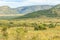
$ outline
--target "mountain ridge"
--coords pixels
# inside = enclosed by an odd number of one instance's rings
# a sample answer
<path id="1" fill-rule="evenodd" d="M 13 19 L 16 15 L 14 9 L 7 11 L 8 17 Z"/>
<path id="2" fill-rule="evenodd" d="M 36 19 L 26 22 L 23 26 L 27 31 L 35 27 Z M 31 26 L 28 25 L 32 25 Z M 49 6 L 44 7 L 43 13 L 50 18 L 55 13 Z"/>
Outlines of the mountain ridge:
<path id="1" fill-rule="evenodd" d="M 30 13 L 20 17 L 20 18 L 24 19 L 22 18 L 44 18 L 42 17 L 49 18 L 60 18 L 60 8 L 59 10 L 60 6 L 60 5 L 57 5 L 51 8 L 52 9 L 45 10 L 41 10 L 34 12 Z M 19 20 L 19 17 L 18 18 Z"/>
<path id="2" fill-rule="evenodd" d="M 0 9 L 0 14 L 22 14 L 31 13 L 35 11 L 42 10 L 50 9 L 52 6 L 48 5 L 36 5 L 38 6 L 34 5 L 36 6 L 27 6 L 15 8 L 11 8 L 8 6 L 1 6 Z"/>

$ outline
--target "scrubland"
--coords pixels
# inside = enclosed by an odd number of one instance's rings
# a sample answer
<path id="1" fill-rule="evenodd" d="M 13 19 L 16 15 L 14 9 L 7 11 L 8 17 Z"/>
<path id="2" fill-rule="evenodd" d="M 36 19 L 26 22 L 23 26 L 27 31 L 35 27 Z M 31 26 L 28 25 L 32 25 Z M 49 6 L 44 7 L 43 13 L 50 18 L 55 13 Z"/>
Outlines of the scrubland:
<path id="1" fill-rule="evenodd" d="M 30 19 L 26 20 L 0 20 L 0 40 L 60 40 L 60 23 L 58 19 L 53 20 L 55 19 L 49 20 L 48 19 L 46 20 L 47 19 L 42 20 L 44 19 L 39 20 L 37 19 L 33 20 L 32 18 L 32 20 Z M 56 22 L 56 20 L 57 20 L 57 21 Z"/>

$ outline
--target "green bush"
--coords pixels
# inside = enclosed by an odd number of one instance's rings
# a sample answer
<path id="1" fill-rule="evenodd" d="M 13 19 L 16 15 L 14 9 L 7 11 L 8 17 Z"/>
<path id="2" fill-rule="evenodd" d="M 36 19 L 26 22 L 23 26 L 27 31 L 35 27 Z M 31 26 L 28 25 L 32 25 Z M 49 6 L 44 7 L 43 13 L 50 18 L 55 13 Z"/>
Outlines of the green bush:
<path id="1" fill-rule="evenodd" d="M 57 26 L 55 25 L 52 23 L 51 23 L 47 26 L 50 28 L 55 28 Z"/>
<path id="2" fill-rule="evenodd" d="M 7 40 L 8 36 L 7 29 L 7 27 L 3 27 L 2 30 L 4 38 Z"/>
<path id="3" fill-rule="evenodd" d="M 46 30 L 46 24 L 35 24 L 34 29 L 37 30 Z"/>
<path id="4" fill-rule="evenodd" d="M 45 24 L 40 24 L 39 26 L 39 30 L 45 30 L 46 28 Z"/>

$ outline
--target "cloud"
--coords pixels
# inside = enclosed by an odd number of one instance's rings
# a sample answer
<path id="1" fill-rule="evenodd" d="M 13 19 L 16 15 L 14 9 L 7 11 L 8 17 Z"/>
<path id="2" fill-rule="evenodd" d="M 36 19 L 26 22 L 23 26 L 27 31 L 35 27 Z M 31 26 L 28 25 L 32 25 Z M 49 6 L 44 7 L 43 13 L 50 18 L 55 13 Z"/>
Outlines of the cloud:
<path id="1" fill-rule="evenodd" d="M 7 5 L 11 7 L 15 7 L 24 6 L 37 5 L 53 5 L 60 4 L 60 1 L 58 0 L 24 0 L 20 1 L 22 0 L 18 1 L 20 0 L 16 1 L 17 0 L 13 1 L 15 0 L 11 1 L 13 0 L 9 1 L 0 0 L 0 6 Z"/>
<path id="2" fill-rule="evenodd" d="M 11 2 L 19 2 L 24 0 L 0 0 L 0 1 Z"/>

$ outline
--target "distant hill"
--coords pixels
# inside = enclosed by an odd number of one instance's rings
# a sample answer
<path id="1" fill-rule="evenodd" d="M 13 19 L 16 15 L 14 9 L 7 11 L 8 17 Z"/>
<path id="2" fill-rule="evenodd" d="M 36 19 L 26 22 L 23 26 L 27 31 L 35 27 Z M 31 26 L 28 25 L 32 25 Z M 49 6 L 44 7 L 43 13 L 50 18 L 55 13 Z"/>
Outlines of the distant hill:
<path id="1" fill-rule="evenodd" d="M 58 5 L 57 5 L 51 9 L 52 13 L 57 14 L 55 15 L 60 17 L 60 4 Z"/>
<path id="2" fill-rule="evenodd" d="M 47 10 L 42 10 L 30 13 L 23 16 L 17 18 L 60 18 L 60 5 L 57 5 L 52 8 Z"/>
<path id="3" fill-rule="evenodd" d="M 54 6 L 50 5 L 35 5 L 33 6 L 27 6 L 15 8 L 11 8 L 7 6 L 0 6 L 0 19 L 4 19 L 11 18 L 17 18 L 17 16 L 22 16 L 24 15 L 25 17 L 24 13 L 25 14 L 29 15 L 26 17 L 30 17 L 31 16 L 32 18 L 34 14 L 35 17 L 36 15 L 35 16 L 34 12 L 38 11 L 36 12 L 41 11 L 42 13 L 42 10 L 47 10 L 52 8 Z M 33 13 L 33 14 L 32 16 L 28 13 L 32 13 L 31 14 Z M 39 15 L 38 13 L 37 17 Z M 21 14 L 21 15 L 20 15 L 20 14 Z"/>
<path id="4" fill-rule="evenodd" d="M 22 14 L 30 13 L 41 10 L 47 10 L 53 7 L 53 5 L 35 5 L 33 6 L 26 6 L 20 7 L 13 9 L 15 10 Z"/>
<path id="5" fill-rule="evenodd" d="M 0 14 L 17 14 L 19 13 L 15 10 L 14 10 L 11 8 L 7 6 L 1 6 L 0 9 Z"/>
<path id="6" fill-rule="evenodd" d="M 35 5 L 33 6 L 27 6 L 15 8 L 11 8 L 7 6 L 0 6 L 0 14 L 20 14 L 31 13 L 35 11 L 42 10 L 46 10 L 52 8 L 52 6 L 50 5 Z"/>

